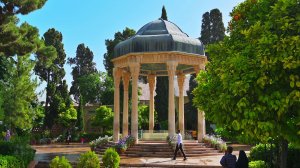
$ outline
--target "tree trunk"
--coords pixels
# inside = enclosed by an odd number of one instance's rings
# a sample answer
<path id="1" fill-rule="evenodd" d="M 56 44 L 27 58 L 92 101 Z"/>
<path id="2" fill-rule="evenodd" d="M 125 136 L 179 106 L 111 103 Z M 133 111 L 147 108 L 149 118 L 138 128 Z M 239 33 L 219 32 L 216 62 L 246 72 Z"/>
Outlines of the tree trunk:
<path id="1" fill-rule="evenodd" d="M 287 161 L 288 145 L 288 141 L 284 139 L 281 139 L 279 142 L 279 148 L 280 146 L 279 153 L 279 161 L 280 159 L 279 167 L 282 168 L 287 168 Z"/>

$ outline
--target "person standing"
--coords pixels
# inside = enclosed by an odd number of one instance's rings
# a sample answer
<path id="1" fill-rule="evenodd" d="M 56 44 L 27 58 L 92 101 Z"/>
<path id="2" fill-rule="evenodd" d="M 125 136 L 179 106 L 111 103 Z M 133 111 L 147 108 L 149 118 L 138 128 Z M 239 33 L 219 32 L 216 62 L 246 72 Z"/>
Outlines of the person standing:
<path id="1" fill-rule="evenodd" d="M 5 141 L 9 141 L 11 136 L 11 134 L 9 129 L 7 129 L 5 137 Z"/>
<path id="2" fill-rule="evenodd" d="M 249 161 L 245 152 L 246 151 L 240 150 L 239 152 L 239 156 L 236 164 L 236 168 L 248 168 L 249 166 Z"/>
<path id="3" fill-rule="evenodd" d="M 228 168 L 235 168 L 236 162 L 237 159 L 235 155 L 232 155 L 233 149 L 230 145 L 229 147 L 228 145 L 227 150 L 225 153 L 225 154 L 220 161 L 220 164 L 223 166 L 221 167 Z"/>
<path id="4" fill-rule="evenodd" d="M 177 141 L 176 148 L 174 154 L 173 160 L 176 160 L 176 156 L 179 149 L 180 149 L 180 150 L 184 157 L 184 161 L 185 160 L 187 159 L 182 147 L 182 135 L 180 134 L 180 130 L 178 130 L 177 133 Z"/>

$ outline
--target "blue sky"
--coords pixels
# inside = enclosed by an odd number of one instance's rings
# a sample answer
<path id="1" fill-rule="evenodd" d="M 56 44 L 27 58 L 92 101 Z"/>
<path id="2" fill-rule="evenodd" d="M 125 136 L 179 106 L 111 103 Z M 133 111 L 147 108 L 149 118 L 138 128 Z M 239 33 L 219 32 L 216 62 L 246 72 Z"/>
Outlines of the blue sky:
<path id="1" fill-rule="evenodd" d="M 54 28 L 63 34 L 63 41 L 67 57 L 74 57 L 78 44 L 83 43 L 93 51 L 94 55 L 94 60 L 97 65 L 97 69 L 101 71 L 105 71 L 103 64 L 103 55 L 106 51 L 105 43 L 105 39 L 112 39 L 115 32 L 120 31 L 127 27 L 137 30 L 147 23 L 157 19 L 161 16 L 161 9 L 164 4 L 167 11 L 168 19 L 179 26 L 181 29 L 191 37 L 196 38 L 200 36 L 202 16 L 204 13 L 212 9 L 217 8 L 223 13 L 223 21 L 226 27 L 229 20 L 229 14 L 235 6 L 244 0 L 152 0 L 148 1 L 144 0 L 61 0 L 48 0 L 43 8 L 24 16 L 20 16 L 20 21 L 23 22 L 25 21 L 34 26 L 38 27 L 41 36 L 50 28 Z M 70 86 L 72 79 L 70 65 L 65 65 L 67 82 Z"/>

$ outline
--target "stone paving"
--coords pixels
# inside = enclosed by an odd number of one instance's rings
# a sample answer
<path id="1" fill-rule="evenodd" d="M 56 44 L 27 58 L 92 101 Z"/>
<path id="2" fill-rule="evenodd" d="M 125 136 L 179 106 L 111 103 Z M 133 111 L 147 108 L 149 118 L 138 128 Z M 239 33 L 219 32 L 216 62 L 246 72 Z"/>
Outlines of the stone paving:
<path id="1" fill-rule="evenodd" d="M 201 167 L 210 168 L 221 167 L 219 162 L 223 154 L 221 153 L 214 156 L 189 157 L 185 162 L 182 157 L 178 157 L 177 160 L 173 160 L 170 158 L 152 158 L 146 157 L 148 158 L 141 157 L 137 158 L 121 157 L 121 167 Z M 90 150 L 89 145 L 87 144 L 71 143 L 70 145 L 64 144 L 37 145 L 31 146 L 36 150 L 36 154 L 35 159 L 36 163 L 39 162 L 49 163 L 55 156 L 65 156 L 71 163 L 75 163 L 80 155 L 80 154 Z M 238 151 L 234 151 L 234 154 L 238 156 Z M 247 153 L 250 151 L 246 151 Z"/>

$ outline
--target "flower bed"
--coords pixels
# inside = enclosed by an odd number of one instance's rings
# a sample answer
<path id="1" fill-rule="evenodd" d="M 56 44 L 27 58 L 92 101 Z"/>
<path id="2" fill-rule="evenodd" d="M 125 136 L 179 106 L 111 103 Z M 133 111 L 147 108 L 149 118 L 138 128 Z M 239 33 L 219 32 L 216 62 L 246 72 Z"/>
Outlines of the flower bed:
<path id="1" fill-rule="evenodd" d="M 106 145 L 113 139 L 111 135 L 110 137 L 106 135 L 104 137 L 100 137 L 90 142 L 89 144 L 92 150 L 93 150 L 98 147 L 101 147 Z"/>
<path id="2" fill-rule="evenodd" d="M 129 135 L 119 140 L 119 142 L 114 146 L 116 150 L 119 154 L 123 153 L 130 147 L 135 144 L 135 138 L 133 136 Z"/>
<path id="3" fill-rule="evenodd" d="M 210 147 L 217 149 L 221 152 L 225 152 L 227 148 L 226 142 L 224 141 L 220 138 L 213 135 L 205 135 L 203 139 L 203 142 L 207 144 Z"/>

